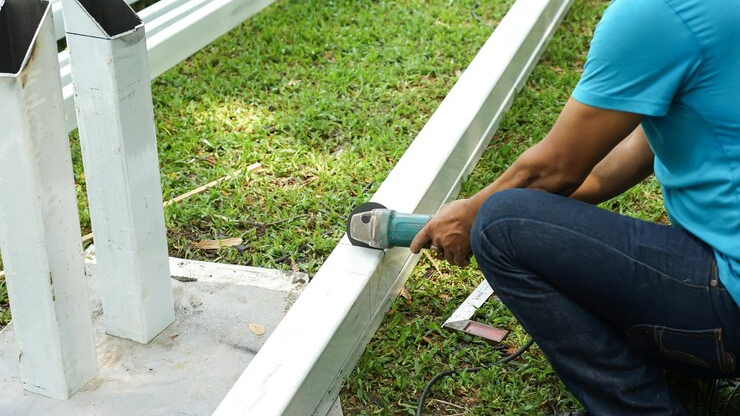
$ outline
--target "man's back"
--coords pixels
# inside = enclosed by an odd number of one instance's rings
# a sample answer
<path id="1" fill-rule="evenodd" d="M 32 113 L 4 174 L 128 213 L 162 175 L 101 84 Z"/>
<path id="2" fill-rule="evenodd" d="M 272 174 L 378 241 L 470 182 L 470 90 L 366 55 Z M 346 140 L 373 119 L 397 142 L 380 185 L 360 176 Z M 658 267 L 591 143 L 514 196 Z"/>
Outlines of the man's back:
<path id="1" fill-rule="evenodd" d="M 740 90 L 740 3 L 732 0 L 615 0 L 607 10 L 596 31 L 583 77 L 573 96 L 584 104 L 647 115 L 642 124 L 655 155 L 655 173 L 663 188 L 666 208 L 674 225 L 686 229 L 716 249 L 720 278 L 740 304 L 740 102 L 737 98 Z"/>

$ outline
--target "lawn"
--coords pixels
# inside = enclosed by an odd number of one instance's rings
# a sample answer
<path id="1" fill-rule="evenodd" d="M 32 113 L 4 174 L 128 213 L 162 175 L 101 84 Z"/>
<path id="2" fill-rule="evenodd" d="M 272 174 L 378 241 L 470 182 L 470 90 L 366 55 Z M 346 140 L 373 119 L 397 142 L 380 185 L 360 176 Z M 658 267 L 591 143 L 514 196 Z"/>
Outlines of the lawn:
<path id="1" fill-rule="evenodd" d="M 170 255 L 180 257 L 307 272 L 313 276 L 344 232 L 345 218 L 354 206 L 369 199 L 514 1 L 481 2 L 472 0 L 281 0 L 152 82 L 164 198 L 168 199 L 258 162 L 263 167 L 165 209 Z M 407 282 L 407 296 L 397 300 L 341 393 L 346 415 L 413 414 L 420 391 L 434 374 L 447 369 L 490 363 L 528 340 L 502 305 L 491 301 L 480 313 L 480 319 L 513 331 L 503 346 L 494 349 L 466 335 L 449 334 L 440 325 L 482 278 L 474 266 L 463 270 L 424 258 Z M 544 136 L 579 77 L 593 28 L 607 0 L 578 0 L 465 186 L 462 194 L 471 194 L 492 180 L 526 148 Z M 536 347 L 513 364 L 445 380 L 435 386 L 425 414 L 487 414 L 530 415 L 577 407 Z M 666 221 L 658 185 L 651 180 L 604 206 L 610 209 L 651 220 Z M 78 141 L 74 133 L 71 139 L 83 235 L 91 231 Z M 242 237 L 243 245 L 216 250 L 198 249 L 199 240 Z M 4 281 L 0 281 L 0 327 L 9 319 Z"/>
<path id="2" fill-rule="evenodd" d="M 170 254 L 174 256 L 315 273 L 344 232 L 345 218 L 354 206 L 369 199 L 489 35 L 493 24 L 504 15 L 511 1 L 481 4 L 475 1 L 419 0 L 385 1 L 358 0 L 314 1 L 283 0 L 275 3 L 153 82 L 153 91 L 164 199 L 169 199 L 258 162 L 263 168 L 240 177 L 165 209 Z M 76 133 L 71 140 L 83 235 L 91 231 L 84 189 L 84 175 Z M 215 251 L 196 248 L 198 240 L 241 237 L 243 245 Z M 0 316 L 8 318 L 4 282 L 0 282 Z"/>
<path id="3" fill-rule="evenodd" d="M 442 323 L 482 279 L 482 274 L 473 266 L 462 269 L 424 257 L 406 284 L 407 297 L 398 298 L 346 384 L 342 397 L 346 414 L 358 415 L 414 414 L 419 396 L 426 383 L 436 374 L 446 370 L 484 365 L 495 361 L 523 345 L 528 339 L 509 312 L 498 301 L 490 301 L 479 310 L 477 319 L 512 331 L 503 345 L 496 349 L 469 335 L 449 332 L 441 327 Z M 579 78 L 593 29 L 607 3 L 603 1 L 578 1 L 574 5 L 500 127 L 478 165 L 463 187 L 462 196 L 470 195 L 491 182 L 528 147 L 540 140 L 548 131 Z M 561 384 L 538 349 L 534 347 L 513 364 L 443 379 L 434 388 L 425 408 L 427 415 L 488 415 L 528 415 L 549 414 L 556 410 L 575 409 L 577 405 Z M 651 182 L 611 205 L 625 208 L 642 217 L 661 218 L 662 210 L 658 189 Z M 654 195 L 646 205 L 637 195 L 642 193 Z"/>
<path id="4" fill-rule="evenodd" d="M 353 415 L 414 415 L 420 393 L 428 381 L 442 371 L 468 367 L 484 366 L 510 354 L 530 339 L 499 301 L 490 301 L 479 310 L 477 319 L 512 331 L 503 345 L 493 348 L 481 340 L 465 334 L 449 332 L 440 326 L 484 277 L 474 266 L 460 269 L 424 256 L 406 284 L 404 296 L 398 298 L 346 384 L 341 396 L 345 413 Z M 461 196 L 471 195 L 492 181 L 528 147 L 540 140 L 547 133 L 579 78 L 588 49 L 589 39 L 608 1 L 589 0 L 576 2 L 498 130 L 485 154 L 464 186 Z M 457 375 L 438 382 L 426 402 L 424 415 L 543 415 L 577 409 L 578 405 L 558 379 L 540 351 L 535 346 L 514 363 L 485 370 L 478 373 Z M 667 222 L 659 185 L 653 177 L 621 196 L 603 204 L 607 209 L 652 221 Z M 708 383 L 676 377 L 672 383 L 694 416 L 703 413 Z M 740 411 L 740 400 L 725 401 L 736 384 L 722 384 L 714 415 L 737 415 Z"/>

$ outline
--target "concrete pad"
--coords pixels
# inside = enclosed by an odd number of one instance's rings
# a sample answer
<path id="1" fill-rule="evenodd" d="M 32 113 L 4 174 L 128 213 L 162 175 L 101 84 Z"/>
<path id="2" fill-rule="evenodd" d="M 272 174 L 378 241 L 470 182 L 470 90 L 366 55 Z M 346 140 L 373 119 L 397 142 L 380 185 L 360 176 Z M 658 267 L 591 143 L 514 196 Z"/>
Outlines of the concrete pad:
<path id="1" fill-rule="evenodd" d="M 0 332 L 0 415 L 5 416 L 204 416 L 212 413 L 288 310 L 308 281 L 307 274 L 175 259 L 171 259 L 172 283 L 175 301 L 176 321 L 146 345 L 105 335 L 94 263 L 87 264 L 100 374 L 68 401 L 60 401 L 24 391 L 19 378 L 18 352 L 11 324 Z M 295 354 L 300 354 L 301 345 L 295 345 Z M 259 326 L 264 327 L 265 333 L 259 336 Z"/>

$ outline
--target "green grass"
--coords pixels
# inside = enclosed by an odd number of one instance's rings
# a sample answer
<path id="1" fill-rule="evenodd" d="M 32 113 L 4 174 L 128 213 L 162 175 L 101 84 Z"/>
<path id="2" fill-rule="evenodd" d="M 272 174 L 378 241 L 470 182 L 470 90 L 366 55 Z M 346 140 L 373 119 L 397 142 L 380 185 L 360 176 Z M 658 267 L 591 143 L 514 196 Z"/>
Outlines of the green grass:
<path id="1" fill-rule="evenodd" d="M 504 15 L 512 0 L 478 5 L 474 0 L 387 1 L 356 0 L 318 1 L 279 1 L 154 81 L 153 93 L 164 198 L 169 199 L 258 161 L 264 168 L 165 209 L 170 255 L 315 273 L 343 233 L 345 217 L 355 205 L 369 199 L 489 35 L 493 24 Z M 78 139 L 74 133 L 71 138 L 82 233 L 91 232 Z M 204 252 L 193 246 L 196 241 L 225 237 L 243 237 L 243 247 Z M 0 291 L 0 313 L 7 318 L 7 297 Z"/>
<path id="2" fill-rule="evenodd" d="M 406 288 L 411 300 L 400 298 L 394 302 L 391 311 L 365 352 L 342 392 L 343 407 L 349 415 L 414 414 L 418 398 L 425 385 L 435 374 L 445 370 L 483 365 L 493 362 L 525 343 L 528 339 L 509 312 L 498 302 L 489 302 L 480 310 L 477 319 L 512 331 L 501 348 L 492 348 L 480 340 L 465 334 L 449 332 L 441 328 L 441 324 L 482 279 L 482 275 L 474 266 L 462 269 L 442 263 L 434 264 L 424 257 L 407 282 Z M 479 164 L 463 186 L 462 196 L 470 195 L 491 182 L 511 164 L 521 152 L 541 139 L 548 131 L 579 78 L 593 29 L 607 2 L 593 0 L 577 2 L 554 37 L 526 85 L 507 114 Z M 425 408 L 428 415 L 468 414 L 473 415 L 535 415 L 576 408 L 577 404 L 561 384 L 539 350 L 535 346 L 514 364 L 444 379 L 437 384 Z M 625 196 L 624 201 L 631 213 L 640 215 L 644 212 L 662 212 L 659 194 L 645 206 L 638 197 Z M 651 195 L 657 190 L 648 183 Z M 623 202 L 613 202 L 614 206 L 621 207 Z"/>
<path id="3" fill-rule="evenodd" d="M 435 374 L 446 370 L 484 365 L 496 361 L 525 343 L 528 339 L 509 312 L 497 301 L 490 301 L 479 310 L 477 319 L 512 331 L 503 346 L 496 348 L 466 334 L 451 333 L 441 328 L 442 323 L 484 277 L 474 266 L 462 269 L 423 258 L 405 285 L 410 299 L 399 297 L 345 385 L 341 395 L 345 415 L 413 415 L 422 389 Z M 468 196 L 490 183 L 512 163 L 521 152 L 544 137 L 579 79 L 593 29 L 608 1 L 586 0 L 576 2 L 498 130 L 485 154 L 463 187 L 462 196 Z M 539 349 L 535 346 L 515 363 L 470 374 L 458 375 L 439 381 L 426 403 L 424 415 L 544 415 L 578 408 L 578 404 L 559 381 Z M 602 206 L 617 212 L 653 221 L 666 222 L 659 185 L 652 178 Z M 694 414 L 700 414 L 707 387 L 705 383 L 677 378 L 674 384 Z M 738 400 L 734 400 L 721 414 L 737 414 L 740 407 Z M 721 389 L 720 397 L 727 397 L 730 387 Z"/>
<path id="4" fill-rule="evenodd" d="M 347 212 L 372 195 L 514 1 L 480 2 L 473 0 L 281 0 L 154 81 L 153 91 L 164 199 L 168 199 L 259 161 L 264 168 L 165 209 L 170 255 L 315 273 L 343 233 Z M 505 353 L 469 336 L 447 332 L 439 326 L 482 278 L 475 268 L 460 269 L 423 260 L 407 283 L 410 300 L 399 297 L 341 393 L 346 415 L 412 414 L 419 393 L 429 378 L 445 369 L 488 363 Z M 471 194 L 496 177 L 524 149 L 543 137 L 578 79 L 593 27 L 606 4 L 606 0 L 578 0 L 493 140 L 481 163 L 464 186 L 463 195 Z M 536 347 L 515 364 L 446 380 L 435 387 L 426 414 L 540 414 L 576 406 Z M 650 181 L 605 206 L 613 210 L 653 220 L 666 221 L 657 183 Z M 480 319 L 513 330 L 504 348 L 508 350 L 528 340 L 509 313 L 499 303 L 489 302 Z M 83 234 L 91 231 L 78 142 L 74 134 L 71 139 Z M 193 245 L 198 240 L 241 236 L 244 246 L 204 252 Z M 0 280 L 0 327 L 9 320 L 5 282 Z"/>
<path id="5" fill-rule="evenodd" d="M 471 18 L 472 1 L 453 2 L 441 1 L 398 1 L 279 2 L 154 83 L 155 105 L 159 123 L 161 164 L 166 199 L 255 162 L 262 163 L 264 171 L 251 175 L 248 181 L 236 180 L 166 211 L 172 255 L 266 267 L 289 268 L 314 273 L 342 235 L 346 214 L 360 201 L 367 200 L 387 174 L 472 57 L 491 29 Z M 246 242 L 243 250 L 197 251 L 192 242 L 217 237 L 242 237 Z M 479 14 L 493 20 L 507 10 L 504 4 L 479 8 Z M 275 226 L 265 226 L 276 221 L 284 221 Z"/>

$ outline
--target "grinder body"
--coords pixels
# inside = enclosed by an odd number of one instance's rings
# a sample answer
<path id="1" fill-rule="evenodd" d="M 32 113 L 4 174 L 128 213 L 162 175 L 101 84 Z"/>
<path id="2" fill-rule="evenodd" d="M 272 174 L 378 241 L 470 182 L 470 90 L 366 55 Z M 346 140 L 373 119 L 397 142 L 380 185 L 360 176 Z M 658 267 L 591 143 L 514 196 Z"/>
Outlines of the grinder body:
<path id="1" fill-rule="evenodd" d="M 379 249 L 384 249 L 392 247 L 409 247 L 415 236 L 427 223 L 431 219 L 430 215 L 400 213 L 386 208 L 379 204 L 364 204 L 357 208 L 349 218 L 347 226 L 348 236 L 352 244 Z"/>
<path id="2" fill-rule="evenodd" d="M 381 248 L 392 247 L 409 247 L 417 233 L 424 227 L 431 217 L 427 215 L 399 213 L 393 210 L 386 209 L 384 210 L 378 210 L 379 226 L 379 240 Z"/>

